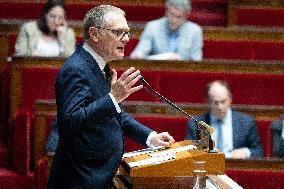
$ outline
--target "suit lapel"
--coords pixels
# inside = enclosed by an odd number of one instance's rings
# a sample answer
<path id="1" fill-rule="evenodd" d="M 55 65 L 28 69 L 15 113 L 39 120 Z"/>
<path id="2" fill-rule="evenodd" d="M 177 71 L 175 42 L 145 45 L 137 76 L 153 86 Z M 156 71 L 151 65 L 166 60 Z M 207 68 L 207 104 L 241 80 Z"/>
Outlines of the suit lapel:
<path id="1" fill-rule="evenodd" d="M 110 88 L 107 81 L 106 80 L 102 72 L 99 67 L 98 63 L 96 61 L 92 56 L 90 53 L 88 53 L 82 46 L 78 48 L 79 52 L 88 63 L 89 63 L 90 67 L 98 79 L 99 81 L 99 83 L 105 91 L 107 94 L 110 90 Z"/>
<path id="2" fill-rule="evenodd" d="M 90 67 L 94 73 L 96 77 L 97 77 L 99 82 L 98 85 L 100 85 L 103 89 L 105 93 L 109 93 L 110 91 L 110 87 L 107 80 L 106 81 L 105 77 L 100 69 L 98 64 L 94 58 L 93 58 L 91 54 L 86 51 L 81 45 L 78 49 L 78 51 L 81 55 L 85 61 L 89 63 Z M 117 119 L 120 125 L 122 125 L 121 114 L 121 113 L 116 115 L 116 119 Z M 111 80 L 111 77 L 110 78 Z"/>

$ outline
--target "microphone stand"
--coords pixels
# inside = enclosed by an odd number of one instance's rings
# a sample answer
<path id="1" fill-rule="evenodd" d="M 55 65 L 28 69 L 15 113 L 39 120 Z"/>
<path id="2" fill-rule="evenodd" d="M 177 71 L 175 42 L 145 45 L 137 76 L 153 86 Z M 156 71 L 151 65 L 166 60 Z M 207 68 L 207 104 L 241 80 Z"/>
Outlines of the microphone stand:
<path id="1" fill-rule="evenodd" d="M 199 121 L 195 118 L 186 112 L 181 108 L 176 105 L 172 102 L 163 96 L 153 89 L 149 83 L 142 77 L 139 80 L 143 85 L 147 92 L 148 92 L 152 95 L 153 95 L 157 97 L 161 100 L 165 102 L 172 107 L 178 110 L 184 114 L 188 117 L 192 119 L 196 124 L 199 130 L 205 130 L 205 131 L 208 135 L 208 151 L 211 153 L 216 153 L 216 151 L 214 149 L 214 143 L 211 137 L 212 131 L 213 133 L 213 128 L 207 124 L 203 121 Z"/>

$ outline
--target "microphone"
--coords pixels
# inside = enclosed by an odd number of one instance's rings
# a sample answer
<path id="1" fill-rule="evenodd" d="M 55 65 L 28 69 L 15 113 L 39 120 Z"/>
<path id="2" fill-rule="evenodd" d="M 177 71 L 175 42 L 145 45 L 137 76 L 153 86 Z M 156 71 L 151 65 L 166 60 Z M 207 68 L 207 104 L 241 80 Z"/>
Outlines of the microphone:
<path id="1" fill-rule="evenodd" d="M 157 97 L 161 100 L 165 102 L 173 108 L 178 110 L 184 114 L 188 117 L 192 119 L 196 124 L 199 130 L 205 129 L 203 130 L 205 130 L 209 137 L 208 138 L 209 142 L 208 148 L 209 146 L 209 152 L 215 152 L 214 147 L 214 143 L 211 137 L 211 135 L 213 132 L 213 128 L 207 124 L 203 121 L 198 121 L 196 118 L 189 114 L 181 108 L 169 100 L 153 89 L 149 83 L 143 78 L 143 75 L 139 80 L 142 84 L 146 90 L 148 92 L 152 95 L 153 95 Z M 196 135 L 199 136 L 199 134 Z"/>

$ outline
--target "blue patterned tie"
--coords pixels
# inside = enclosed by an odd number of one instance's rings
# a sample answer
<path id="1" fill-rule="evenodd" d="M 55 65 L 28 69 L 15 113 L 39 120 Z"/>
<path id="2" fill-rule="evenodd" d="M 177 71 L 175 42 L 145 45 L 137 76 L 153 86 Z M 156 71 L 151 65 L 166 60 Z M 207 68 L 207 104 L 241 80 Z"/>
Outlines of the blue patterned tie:
<path id="1" fill-rule="evenodd" d="M 218 131 L 217 145 L 220 151 L 223 151 L 223 136 L 222 131 L 223 127 L 222 129 L 223 125 L 223 120 L 221 119 L 217 119 Z"/>

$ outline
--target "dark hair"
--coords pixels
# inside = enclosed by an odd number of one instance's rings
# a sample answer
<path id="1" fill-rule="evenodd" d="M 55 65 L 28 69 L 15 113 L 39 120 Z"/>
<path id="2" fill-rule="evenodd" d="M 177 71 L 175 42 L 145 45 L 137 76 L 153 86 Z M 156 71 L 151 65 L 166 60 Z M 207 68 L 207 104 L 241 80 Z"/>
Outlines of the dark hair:
<path id="1" fill-rule="evenodd" d="M 41 11 L 39 19 L 37 23 L 40 30 L 42 32 L 45 34 L 51 34 L 56 36 L 57 34 L 56 32 L 52 33 L 47 25 L 46 16 L 49 12 L 53 8 L 58 6 L 64 9 L 65 15 L 67 14 L 67 9 L 64 1 L 62 0 L 48 0 L 44 5 Z"/>

